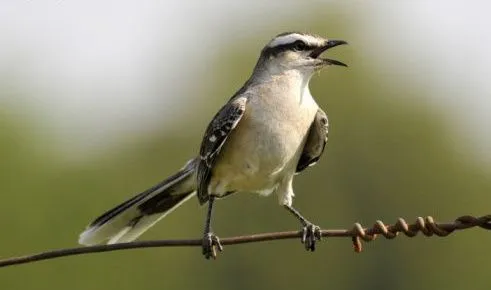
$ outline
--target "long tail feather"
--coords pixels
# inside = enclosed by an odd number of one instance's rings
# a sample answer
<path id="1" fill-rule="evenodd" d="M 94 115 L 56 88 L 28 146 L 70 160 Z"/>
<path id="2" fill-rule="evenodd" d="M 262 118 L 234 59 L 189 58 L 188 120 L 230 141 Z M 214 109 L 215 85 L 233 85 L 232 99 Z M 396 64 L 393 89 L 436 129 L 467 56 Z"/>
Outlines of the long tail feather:
<path id="1" fill-rule="evenodd" d="M 195 175 L 197 159 L 193 159 L 188 162 L 180 171 L 151 188 L 137 195 L 103 214 L 92 222 L 85 231 L 80 234 L 79 243 L 85 245 L 91 245 L 103 243 L 109 244 L 133 241 L 152 226 L 186 201 L 196 194 L 196 186 Z"/>

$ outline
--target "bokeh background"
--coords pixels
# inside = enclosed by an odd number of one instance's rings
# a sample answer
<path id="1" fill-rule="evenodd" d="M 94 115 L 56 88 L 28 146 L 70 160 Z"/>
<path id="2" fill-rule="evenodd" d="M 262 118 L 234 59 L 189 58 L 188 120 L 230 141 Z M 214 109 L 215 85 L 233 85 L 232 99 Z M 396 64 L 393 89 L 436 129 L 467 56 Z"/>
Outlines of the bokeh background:
<path id="1" fill-rule="evenodd" d="M 444 222 L 463 214 L 490 214 L 491 190 L 491 116 L 491 33 L 490 3 L 482 1 L 240 1 L 74 1 L 0 1 L 0 258 L 77 245 L 77 238 L 88 222 L 105 210 L 166 177 L 197 152 L 202 133 L 213 114 L 246 80 L 263 45 L 277 33 L 293 30 L 306 31 L 349 41 L 350 46 L 336 48 L 328 54 L 351 65 L 348 69 L 333 67 L 312 79 L 311 90 L 320 105 L 328 111 L 331 125 L 329 145 L 321 162 L 296 179 L 296 206 L 308 217 L 325 228 L 350 227 L 355 220 L 370 226 L 377 218 L 392 223 L 399 217 L 433 216 Z M 0 289 L 405 289 L 489 289 L 490 232 L 470 230 L 444 238 L 399 238 L 390 242 L 382 239 L 366 245 L 364 253 L 354 254 L 349 239 L 332 239 L 322 242 L 314 254 L 305 252 L 298 240 L 292 240 L 227 247 L 217 261 L 204 261 L 198 248 L 168 248 L 126 251 L 65 258 L 0 269 Z M 265 198 L 244 194 L 217 203 L 214 228 L 220 236 L 298 229 L 298 223 L 278 205 L 275 197 Z M 142 239 L 201 237 L 205 211 L 193 199 L 145 234 Z"/>

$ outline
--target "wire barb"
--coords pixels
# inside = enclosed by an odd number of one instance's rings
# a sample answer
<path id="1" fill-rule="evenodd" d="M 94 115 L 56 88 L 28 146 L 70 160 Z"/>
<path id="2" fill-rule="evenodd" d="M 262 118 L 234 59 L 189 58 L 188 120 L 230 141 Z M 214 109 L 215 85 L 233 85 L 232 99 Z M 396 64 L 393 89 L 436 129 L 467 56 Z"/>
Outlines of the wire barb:
<path id="1" fill-rule="evenodd" d="M 360 223 L 355 223 L 351 231 L 354 250 L 358 253 L 362 251 L 362 245 L 361 240 L 368 242 L 375 240 L 379 234 L 384 236 L 387 239 L 394 239 L 398 234 L 402 232 L 408 237 L 415 237 L 419 232 L 428 237 L 435 235 L 439 237 L 445 237 L 447 236 L 456 230 L 461 230 L 475 227 L 479 227 L 487 230 L 491 230 L 491 215 L 486 215 L 478 218 L 468 215 L 457 218 L 454 223 L 440 224 L 436 223 L 432 216 L 428 216 L 424 218 L 418 217 L 413 224 L 408 224 L 403 218 L 399 218 L 394 225 L 386 225 L 378 219 L 372 227 L 373 228 L 366 229 L 362 227 Z"/>
<path id="2" fill-rule="evenodd" d="M 394 239 L 400 232 L 409 237 L 414 237 L 420 232 L 429 237 L 435 235 L 439 237 L 445 237 L 458 230 L 462 230 L 477 227 L 487 230 L 491 230 L 491 215 L 486 215 L 479 217 L 467 215 L 459 217 L 452 223 L 437 223 L 430 215 L 424 218 L 418 217 L 414 223 L 410 224 L 400 217 L 394 225 L 386 225 L 378 219 L 371 228 L 365 228 L 359 223 L 355 223 L 351 230 L 340 229 L 321 230 L 321 237 L 350 237 L 352 241 L 355 252 L 362 252 L 362 240 L 368 242 L 375 240 L 379 234 L 388 239 Z M 106 245 L 50 250 L 31 255 L 9 258 L 0 260 L 0 268 L 4 267 L 69 256 L 141 248 L 169 247 L 202 246 L 202 239 L 186 239 L 184 240 L 161 240 L 143 241 Z M 257 242 L 298 238 L 302 237 L 302 231 L 288 231 L 286 232 L 275 232 L 225 238 L 221 238 L 221 244 L 226 245 L 230 245 Z"/>

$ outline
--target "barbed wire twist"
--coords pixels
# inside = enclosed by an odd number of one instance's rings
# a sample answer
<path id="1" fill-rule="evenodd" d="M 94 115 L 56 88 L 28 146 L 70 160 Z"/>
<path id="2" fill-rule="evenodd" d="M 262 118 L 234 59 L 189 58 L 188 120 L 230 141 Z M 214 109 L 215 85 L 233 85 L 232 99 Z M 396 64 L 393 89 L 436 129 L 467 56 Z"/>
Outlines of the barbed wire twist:
<path id="1" fill-rule="evenodd" d="M 361 240 L 368 242 L 375 240 L 379 234 L 388 239 L 393 239 L 398 236 L 399 233 L 402 233 L 408 237 L 415 237 L 419 232 L 428 237 L 435 235 L 439 237 L 445 237 L 457 230 L 470 229 L 468 228 L 479 227 L 487 230 L 491 230 L 491 215 L 486 215 L 479 217 L 467 215 L 456 218 L 453 223 L 436 223 L 432 216 L 428 216 L 424 218 L 418 217 L 413 224 L 408 224 L 403 218 L 399 218 L 394 225 L 386 225 L 378 219 L 372 227 L 368 229 L 364 229 L 360 223 L 355 223 L 351 231 L 353 245 L 356 252 L 362 252 L 362 245 Z"/>
<path id="2" fill-rule="evenodd" d="M 456 231 L 477 227 L 491 231 L 491 215 L 486 215 L 479 217 L 467 215 L 457 218 L 454 222 L 448 223 L 437 223 L 430 215 L 424 218 L 418 217 L 414 223 L 408 224 L 403 218 L 399 218 L 394 225 L 387 225 L 378 219 L 371 228 L 365 228 L 359 223 L 355 223 L 351 229 L 330 229 L 321 231 L 321 237 L 351 237 L 355 252 L 362 252 L 362 241 L 369 242 L 375 240 L 380 234 L 387 239 L 393 239 L 401 233 L 408 237 L 414 237 L 420 232 L 424 235 L 430 237 L 432 236 L 445 237 Z M 187 239 L 179 240 L 164 240 L 138 241 L 126 243 L 85 247 L 70 248 L 50 250 L 30 255 L 9 258 L 0 260 L 0 268 L 10 266 L 69 256 L 141 248 L 170 247 L 197 246 L 202 246 L 202 239 Z M 221 239 L 222 245 L 229 245 L 278 240 L 298 238 L 302 237 L 302 231 L 288 231 L 284 232 L 276 232 L 230 237 Z"/>

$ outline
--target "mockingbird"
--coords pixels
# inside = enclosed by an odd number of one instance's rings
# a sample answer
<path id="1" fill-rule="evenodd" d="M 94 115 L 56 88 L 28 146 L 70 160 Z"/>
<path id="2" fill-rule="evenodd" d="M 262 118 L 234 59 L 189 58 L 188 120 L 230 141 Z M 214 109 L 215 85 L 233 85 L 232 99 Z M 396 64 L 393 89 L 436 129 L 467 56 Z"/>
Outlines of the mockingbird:
<path id="1" fill-rule="evenodd" d="M 89 245 L 105 242 L 109 244 L 132 241 L 157 222 L 197 193 L 200 204 L 208 203 L 203 242 L 203 253 L 206 258 L 216 257 L 216 250 L 222 250 L 219 238 L 211 232 L 212 209 L 215 200 L 237 192 L 251 192 L 266 196 L 275 193 L 280 203 L 301 222 L 303 230 L 302 242 L 307 250 L 314 251 L 316 243 L 320 238 L 320 228 L 303 217 L 292 205 L 293 192 L 292 183 L 294 175 L 315 164 L 323 153 L 328 134 L 328 121 L 326 113 L 320 109 L 310 93 L 309 82 L 314 73 L 329 65 L 347 66 L 341 62 L 319 56 L 330 48 L 347 43 L 341 40 L 330 40 L 310 34 L 294 32 L 278 34 L 263 49 L 251 76 L 242 87 L 217 113 L 208 126 L 202 140 L 199 156 L 191 160 L 179 171 L 153 187 L 137 195 L 103 214 L 92 222 L 80 236 L 79 243 Z"/>

